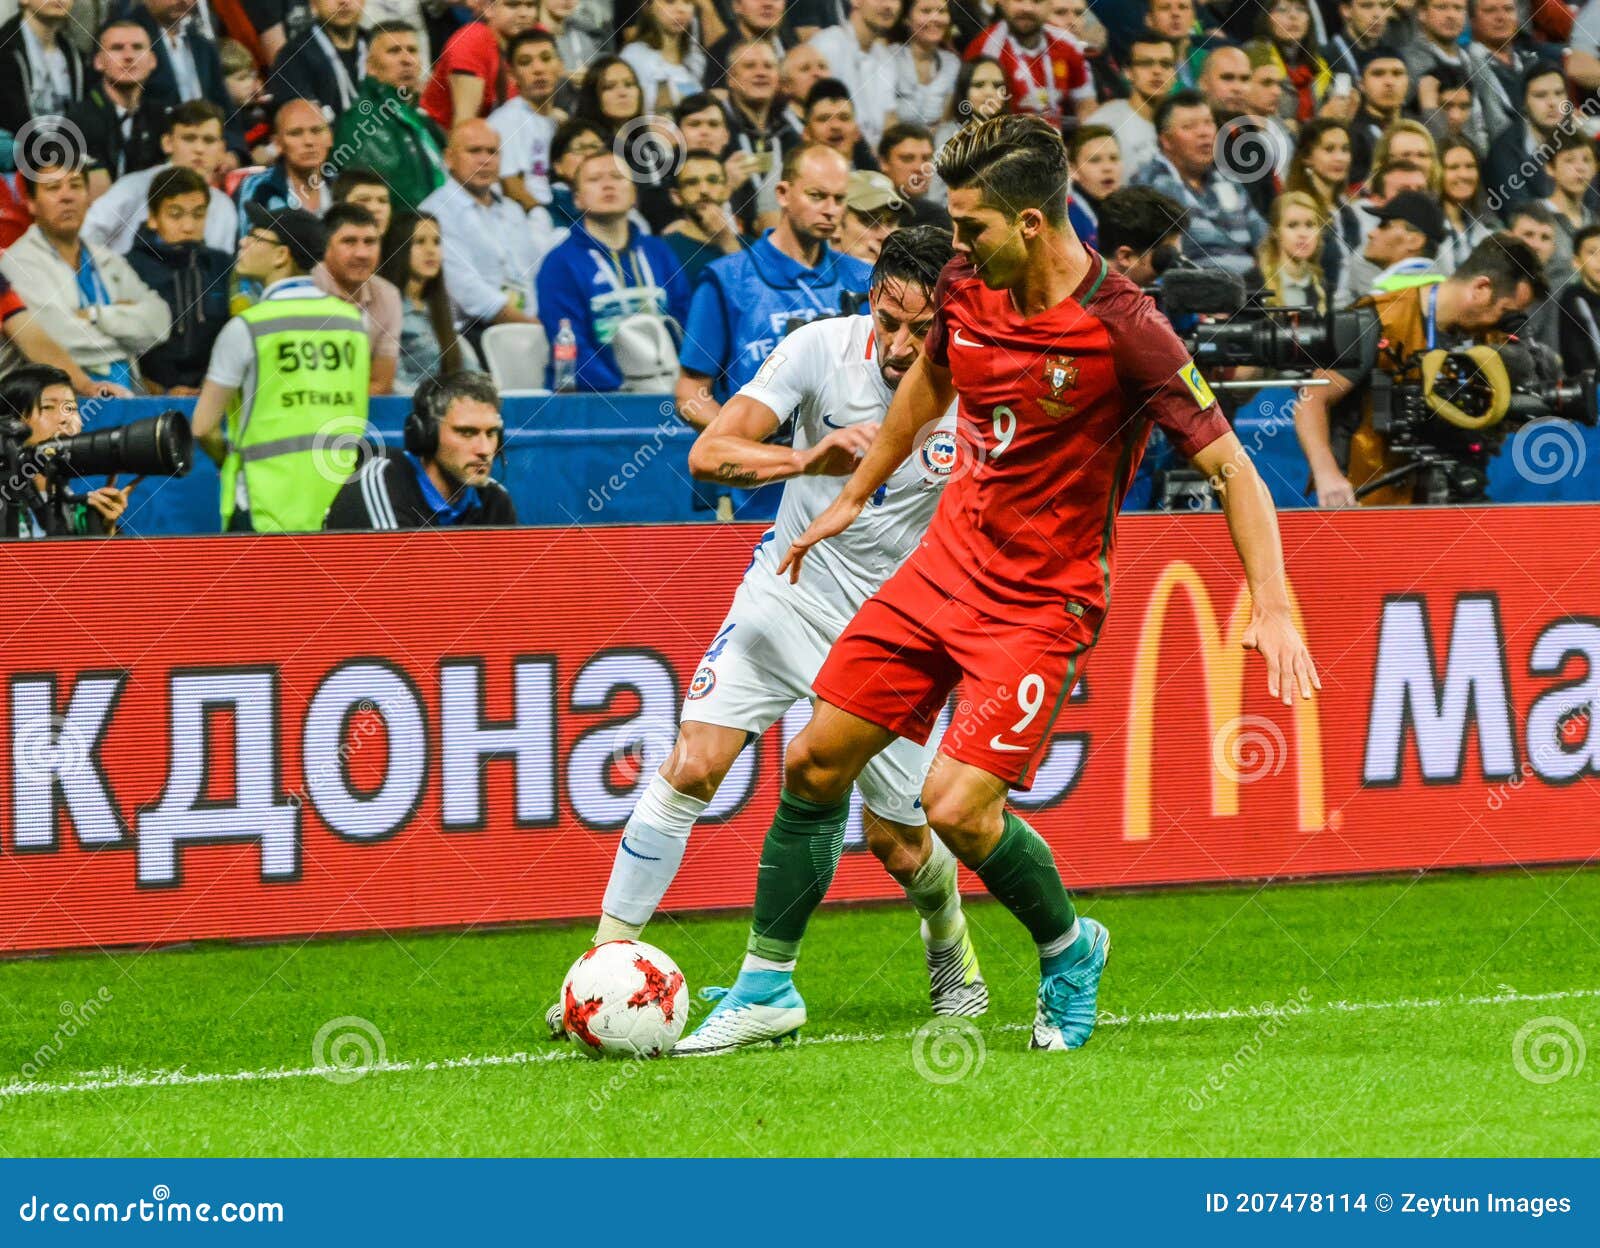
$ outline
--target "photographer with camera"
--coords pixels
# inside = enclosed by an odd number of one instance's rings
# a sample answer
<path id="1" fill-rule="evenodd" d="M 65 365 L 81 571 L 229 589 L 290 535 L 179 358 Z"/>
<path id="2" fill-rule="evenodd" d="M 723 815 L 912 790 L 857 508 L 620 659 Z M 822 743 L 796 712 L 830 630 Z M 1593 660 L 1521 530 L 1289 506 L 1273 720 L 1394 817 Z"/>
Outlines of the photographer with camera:
<path id="1" fill-rule="evenodd" d="M 1380 321 L 1383 341 L 1377 356 L 1377 368 L 1396 382 L 1414 380 L 1422 353 L 1480 338 L 1548 294 L 1543 266 L 1526 243 L 1505 234 L 1496 234 L 1480 243 L 1452 275 L 1441 282 L 1367 296 L 1353 306 L 1373 310 Z M 1337 507 L 1353 505 L 1362 486 L 1406 466 L 1407 458 L 1392 452 L 1387 437 L 1374 427 L 1373 377 L 1325 369 L 1312 373 L 1312 381 L 1327 383 L 1303 387 L 1295 402 L 1295 428 L 1311 472 L 1318 507 Z M 1364 505 L 1412 503 L 1414 478 L 1405 476 L 1362 494 L 1359 500 Z"/>
<path id="2" fill-rule="evenodd" d="M 0 486 L 1 537 L 9 539 L 66 535 L 105 536 L 117 533 L 117 524 L 127 507 L 132 485 L 119 488 L 111 484 L 93 490 L 80 501 L 72 499 L 45 470 L 45 463 L 25 449 L 80 434 L 82 426 L 76 395 L 67 372 L 47 365 L 29 365 L 13 371 L 0 380 L 0 455 L 4 461 L 6 480 Z"/>

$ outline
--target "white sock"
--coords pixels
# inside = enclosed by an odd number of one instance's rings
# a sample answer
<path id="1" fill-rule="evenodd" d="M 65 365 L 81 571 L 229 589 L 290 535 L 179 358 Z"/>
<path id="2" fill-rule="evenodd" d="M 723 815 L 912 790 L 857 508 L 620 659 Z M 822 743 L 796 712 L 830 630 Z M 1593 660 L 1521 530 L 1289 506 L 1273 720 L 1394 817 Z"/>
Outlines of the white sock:
<path id="1" fill-rule="evenodd" d="M 1037 945 L 1041 959 L 1057 956 L 1070 948 L 1078 939 L 1082 932 L 1080 920 L 1075 916 L 1074 921 L 1070 929 L 1060 937 L 1050 942 Z"/>
<path id="2" fill-rule="evenodd" d="M 792 974 L 796 965 L 796 960 L 776 961 L 764 958 L 754 954 L 747 953 L 741 966 L 741 973 L 749 971 L 773 971 Z"/>
<path id="3" fill-rule="evenodd" d="M 957 864 L 952 852 L 937 836 L 933 836 L 930 856 L 904 887 L 907 896 L 923 920 L 923 930 L 928 943 L 935 948 L 945 947 L 961 938 L 965 925 L 958 889 Z"/>
<path id="4" fill-rule="evenodd" d="M 602 904 L 604 915 L 624 925 L 632 926 L 635 938 L 652 916 L 680 867 L 690 833 L 708 802 L 677 792 L 659 773 L 651 781 L 624 828 Z"/>

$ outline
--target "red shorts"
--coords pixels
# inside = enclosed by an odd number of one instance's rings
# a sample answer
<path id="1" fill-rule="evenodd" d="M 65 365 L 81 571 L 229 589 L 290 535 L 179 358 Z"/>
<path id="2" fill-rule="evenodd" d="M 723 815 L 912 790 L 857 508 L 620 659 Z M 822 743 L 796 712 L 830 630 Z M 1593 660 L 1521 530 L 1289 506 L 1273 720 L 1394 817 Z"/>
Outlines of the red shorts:
<path id="1" fill-rule="evenodd" d="M 982 769 L 1023 790 L 1031 787 L 1034 769 L 1050 741 L 1054 722 L 1082 671 L 1104 612 L 1077 604 L 1047 621 L 1034 617 L 1002 622 L 948 596 L 908 565 L 866 602 L 835 643 L 812 685 L 819 699 L 919 744 L 928 740 L 952 688 L 960 681 L 963 691 L 939 750 L 944 755 Z"/>

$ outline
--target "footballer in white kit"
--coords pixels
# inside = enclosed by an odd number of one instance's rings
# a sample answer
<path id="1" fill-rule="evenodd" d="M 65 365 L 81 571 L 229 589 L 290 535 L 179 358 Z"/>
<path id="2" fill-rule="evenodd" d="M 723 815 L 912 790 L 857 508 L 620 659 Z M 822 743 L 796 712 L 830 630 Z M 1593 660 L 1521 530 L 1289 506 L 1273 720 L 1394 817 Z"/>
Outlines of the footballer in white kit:
<path id="1" fill-rule="evenodd" d="M 691 680 L 673 750 L 634 809 L 619 843 L 594 942 L 638 938 L 677 872 L 690 831 L 742 750 L 810 693 L 812 682 L 840 631 L 921 541 L 958 454 L 954 408 L 924 431 L 917 451 L 890 478 L 854 526 L 813 552 L 795 585 L 776 573 L 780 555 L 829 505 L 870 444 L 899 381 L 916 361 L 933 315 L 933 288 L 952 251 L 949 231 L 920 226 L 890 234 L 872 274 L 868 314 L 815 320 L 793 331 L 775 348 L 757 375 L 723 406 L 694 445 L 689 466 L 697 477 L 742 487 L 785 482 L 774 527 L 761 537 L 723 622 Z M 987 1010 L 987 991 L 960 905 L 954 857 L 928 829 L 920 804 L 921 787 L 937 747 L 901 739 L 876 756 L 859 778 L 867 845 L 905 890 L 920 915 L 934 1013 L 972 1016 Z M 792 415 L 792 446 L 765 441 Z M 550 1016 L 552 1035 L 563 1032 L 559 1003 Z"/>

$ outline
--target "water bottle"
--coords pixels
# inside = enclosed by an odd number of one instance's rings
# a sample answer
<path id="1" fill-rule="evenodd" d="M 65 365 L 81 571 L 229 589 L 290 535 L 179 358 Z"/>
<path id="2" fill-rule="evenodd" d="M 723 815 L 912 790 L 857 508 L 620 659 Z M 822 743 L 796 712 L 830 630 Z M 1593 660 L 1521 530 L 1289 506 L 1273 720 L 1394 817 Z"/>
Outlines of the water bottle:
<path id="1" fill-rule="evenodd" d="M 570 392 L 576 389 L 577 340 L 569 319 L 562 318 L 553 346 L 553 387 L 556 392 Z"/>

